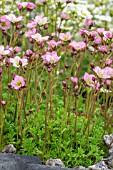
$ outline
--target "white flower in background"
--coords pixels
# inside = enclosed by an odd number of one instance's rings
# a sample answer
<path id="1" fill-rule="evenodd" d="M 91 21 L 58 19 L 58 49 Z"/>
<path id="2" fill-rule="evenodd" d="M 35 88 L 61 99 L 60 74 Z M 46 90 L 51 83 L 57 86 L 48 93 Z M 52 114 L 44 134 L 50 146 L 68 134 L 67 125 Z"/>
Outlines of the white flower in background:
<path id="1" fill-rule="evenodd" d="M 92 16 L 90 12 L 86 9 L 82 9 L 84 10 L 78 10 L 77 12 L 78 16 L 85 18 L 88 18 L 86 17 L 91 18 L 92 18 Z"/>
<path id="2" fill-rule="evenodd" d="M 95 18 L 103 21 L 111 22 L 112 18 L 110 16 L 102 15 L 94 15 Z"/>
<path id="3" fill-rule="evenodd" d="M 10 58 L 10 63 L 12 63 L 14 67 L 19 68 L 21 66 L 26 66 L 28 64 L 28 60 L 24 58 L 21 59 L 19 56 L 15 56 L 14 58 Z"/>
<path id="4" fill-rule="evenodd" d="M 5 50 L 4 47 L 5 46 L 0 46 L 0 55 L 5 55 L 9 54 L 10 51 L 9 50 Z"/>
<path id="5" fill-rule="evenodd" d="M 110 93 L 113 92 L 102 87 L 100 90 L 102 92 L 106 93 Z"/>

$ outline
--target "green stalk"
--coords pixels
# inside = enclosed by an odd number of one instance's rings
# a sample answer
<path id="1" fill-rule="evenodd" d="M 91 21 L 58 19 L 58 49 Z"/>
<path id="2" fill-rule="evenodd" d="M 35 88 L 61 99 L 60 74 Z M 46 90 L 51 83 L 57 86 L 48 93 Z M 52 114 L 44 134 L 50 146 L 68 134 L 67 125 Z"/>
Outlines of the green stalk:
<path id="1" fill-rule="evenodd" d="M 83 64 L 84 55 L 84 51 L 82 51 L 82 53 L 80 57 L 79 64 L 78 68 L 77 69 L 76 77 L 79 77 L 81 71 L 81 67 Z"/>
<path id="2" fill-rule="evenodd" d="M 77 102 L 75 97 L 74 108 L 74 113 L 75 117 L 74 128 L 74 145 L 78 146 L 77 145 L 77 119 L 78 117 L 76 109 Z"/>
<path id="3" fill-rule="evenodd" d="M 2 79 L 1 77 L 0 84 L 0 147 L 2 143 L 2 106 L 1 102 L 2 98 Z"/>
<path id="4" fill-rule="evenodd" d="M 21 90 L 21 92 L 20 96 L 21 94 L 20 98 L 21 96 L 20 109 L 19 107 L 20 112 L 19 117 L 20 131 L 20 147 L 22 144 L 23 133 L 22 126 L 22 111 L 24 98 L 24 90 Z"/>
<path id="5" fill-rule="evenodd" d="M 45 130 L 44 135 L 44 153 L 46 153 L 47 137 L 47 132 L 48 120 L 49 122 L 48 117 L 48 111 L 49 107 L 48 109 L 49 105 L 49 93 L 48 95 L 49 87 L 49 80 L 46 87 L 46 106 L 45 119 L 45 127 L 44 132 Z"/>
<path id="6" fill-rule="evenodd" d="M 53 120 L 54 119 L 54 115 L 53 102 L 53 80 L 54 74 L 54 70 L 52 68 L 52 70 L 49 74 L 50 88 L 50 92 L 49 90 L 50 96 L 50 116 Z"/>

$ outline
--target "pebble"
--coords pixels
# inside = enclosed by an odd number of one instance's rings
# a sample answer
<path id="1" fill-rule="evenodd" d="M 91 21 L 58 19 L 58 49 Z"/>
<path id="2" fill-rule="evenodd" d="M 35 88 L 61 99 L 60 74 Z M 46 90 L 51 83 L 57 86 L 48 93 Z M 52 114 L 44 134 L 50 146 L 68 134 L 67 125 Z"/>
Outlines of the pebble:
<path id="1" fill-rule="evenodd" d="M 52 166 L 56 166 L 65 167 L 63 163 L 60 159 L 55 159 L 49 158 L 51 159 L 47 160 L 45 164 L 48 165 Z"/>
<path id="2" fill-rule="evenodd" d="M 2 151 L 2 153 L 16 153 L 16 149 L 12 144 L 8 144 Z"/>

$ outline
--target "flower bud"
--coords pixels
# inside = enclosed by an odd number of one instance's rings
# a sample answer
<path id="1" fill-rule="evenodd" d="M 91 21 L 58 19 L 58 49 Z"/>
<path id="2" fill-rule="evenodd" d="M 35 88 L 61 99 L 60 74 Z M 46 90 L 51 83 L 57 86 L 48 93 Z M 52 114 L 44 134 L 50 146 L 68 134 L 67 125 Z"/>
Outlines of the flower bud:
<path id="1" fill-rule="evenodd" d="M 0 103 L 3 105 L 5 105 L 7 103 L 3 100 L 2 99 Z"/>
<path id="2" fill-rule="evenodd" d="M 105 104 L 102 104 L 101 107 L 104 111 L 105 108 Z"/>
<path id="3" fill-rule="evenodd" d="M 0 66 L 0 75 L 2 72 L 2 68 Z"/>
<path id="4" fill-rule="evenodd" d="M 64 87 L 68 86 L 66 85 L 68 84 L 64 81 L 62 81 L 63 88 Z"/>
<path id="5" fill-rule="evenodd" d="M 94 69 L 94 63 L 92 62 L 90 63 L 91 69 Z"/>

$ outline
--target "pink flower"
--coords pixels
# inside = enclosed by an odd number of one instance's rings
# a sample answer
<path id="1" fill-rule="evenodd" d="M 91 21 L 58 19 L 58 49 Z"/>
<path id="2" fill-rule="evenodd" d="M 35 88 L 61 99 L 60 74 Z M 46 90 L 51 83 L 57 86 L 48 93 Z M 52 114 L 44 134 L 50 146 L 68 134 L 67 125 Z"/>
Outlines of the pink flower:
<path id="1" fill-rule="evenodd" d="M 17 5 L 19 10 L 23 9 L 21 8 L 25 9 L 27 6 L 28 2 L 16 2 Z"/>
<path id="2" fill-rule="evenodd" d="M 34 3 L 30 2 L 28 2 L 27 7 L 27 9 L 32 10 L 36 8 L 36 5 Z"/>
<path id="3" fill-rule="evenodd" d="M 36 42 L 40 42 L 48 40 L 49 36 L 42 37 L 42 35 L 38 33 L 37 33 L 33 35 L 31 35 L 31 38 L 35 40 Z"/>
<path id="4" fill-rule="evenodd" d="M 63 41 L 67 41 L 71 40 L 72 37 L 70 32 L 66 32 L 68 33 L 60 33 L 59 38 Z"/>
<path id="5" fill-rule="evenodd" d="M 111 70 L 113 75 L 113 69 L 109 67 L 107 67 L 103 69 L 102 69 L 98 66 L 93 69 L 93 70 L 97 75 L 100 79 L 101 78 L 106 79 L 111 77 L 110 74 Z"/>
<path id="6" fill-rule="evenodd" d="M 88 86 L 93 87 L 91 88 L 95 88 L 95 81 L 92 80 L 95 79 L 95 76 L 92 74 L 85 73 L 83 79 L 84 77 L 84 80 Z"/>
<path id="7" fill-rule="evenodd" d="M 108 75 L 108 79 L 109 77 L 112 78 L 113 78 L 113 68 L 112 68 L 108 66 L 103 69 L 104 70 L 104 74 Z"/>
<path id="8" fill-rule="evenodd" d="M 10 20 L 9 21 L 13 23 L 17 23 L 23 20 L 23 16 L 15 16 L 14 14 L 10 14 L 6 16 L 6 19 Z"/>
<path id="9" fill-rule="evenodd" d="M 98 50 L 103 53 L 106 52 L 107 52 L 107 47 L 105 46 L 100 46 L 99 45 Z"/>
<path id="10" fill-rule="evenodd" d="M 98 34 L 97 31 L 92 31 L 88 33 L 91 37 L 94 37 Z"/>
<path id="11" fill-rule="evenodd" d="M 55 51 L 51 52 L 45 52 L 47 53 L 43 55 L 42 58 L 44 63 L 47 64 L 53 64 L 59 61 L 61 57 L 57 56 L 57 52 Z"/>
<path id="12" fill-rule="evenodd" d="M 9 50 L 5 50 L 4 46 L 1 45 L 0 48 L 0 55 L 7 55 L 11 52 Z"/>
<path id="13" fill-rule="evenodd" d="M 99 35 L 103 35 L 103 33 L 105 30 L 105 28 L 98 28 L 97 31 Z"/>
<path id="14" fill-rule="evenodd" d="M 32 29 L 27 31 L 25 34 L 26 37 L 30 37 L 30 36 L 35 34 L 36 32 L 36 28 L 32 28 Z"/>
<path id="15" fill-rule="evenodd" d="M 91 26 L 92 24 L 92 20 L 90 18 L 86 18 L 84 25 L 87 26 Z"/>
<path id="16" fill-rule="evenodd" d="M 107 66 L 111 64 L 113 61 L 113 60 L 109 59 L 106 59 L 105 61 L 105 65 L 107 65 Z"/>
<path id="17" fill-rule="evenodd" d="M 101 44 L 102 41 L 100 37 L 95 37 L 94 39 L 94 43 L 97 44 Z"/>
<path id="18" fill-rule="evenodd" d="M 45 0 L 36 0 L 37 3 L 42 4 L 47 1 Z"/>
<path id="19" fill-rule="evenodd" d="M 110 85 L 111 84 L 111 80 L 106 80 L 107 85 Z"/>
<path id="20" fill-rule="evenodd" d="M 65 20 L 69 19 L 71 17 L 69 15 L 65 13 L 61 13 L 61 18 Z"/>
<path id="21" fill-rule="evenodd" d="M 4 105 L 7 103 L 3 100 L 1 100 L 0 102 L 3 106 Z"/>
<path id="22" fill-rule="evenodd" d="M 87 28 L 82 28 L 80 31 L 80 35 L 84 37 L 85 36 L 87 32 L 90 32 L 85 29 Z"/>
<path id="23" fill-rule="evenodd" d="M 10 22 L 6 17 L 6 15 L 2 16 L 0 18 L 0 27 L 3 31 L 4 30 L 10 29 Z"/>
<path id="24" fill-rule="evenodd" d="M 77 0 L 66 0 L 67 3 L 75 2 Z M 64 0 L 64 2 L 65 2 L 65 1 Z"/>
<path id="25" fill-rule="evenodd" d="M 30 49 L 26 51 L 26 53 L 28 56 L 33 54 L 33 50 L 32 52 Z"/>
<path id="26" fill-rule="evenodd" d="M 71 80 L 74 86 L 77 85 L 78 81 L 78 78 L 76 77 L 71 77 Z"/>
<path id="27" fill-rule="evenodd" d="M 17 6 L 18 4 L 18 8 L 20 11 L 23 7 L 23 9 L 28 8 L 26 9 L 32 10 L 37 7 L 36 6 L 34 3 L 30 2 L 16 2 Z"/>
<path id="28" fill-rule="evenodd" d="M 44 25 L 48 23 L 47 21 L 47 17 L 43 17 L 42 15 L 39 15 L 35 17 L 34 21 L 40 26 Z"/>
<path id="29" fill-rule="evenodd" d="M 78 42 L 72 41 L 70 44 L 76 51 L 83 50 L 86 48 L 86 43 L 82 42 Z"/>
<path id="30" fill-rule="evenodd" d="M 15 52 L 17 53 L 21 51 L 21 48 L 18 46 L 17 45 L 14 49 L 14 53 Z"/>
<path id="31" fill-rule="evenodd" d="M 60 41 L 57 42 L 53 40 L 50 41 L 46 43 L 49 44 L 52 48 L 56 47 L 61 44 L 63 43 Z"/>
<path id="32" fill-rule="evenodd" d="M 96 90 L 99 90 L 100 88 L 100 83 L 96 80 L 94 75 L 92 74 L 85 73 L 83 78 L 87 85 L 91 87 Z"/>
<path id="33" fill-rule="evenodd" d="M 35 21 L 30 21 L 27 25 L 28 28 L 35 28 L 37 26 L 37 22 Z"/>
<path id="34" fill-rule="evenodd" d="M 13 89 L 18 90 L 25 87 L 25 81 L 23 77 L 18 75 L 15 75 L 14 80 L 12 80 L 10 84 Z"/>
<path id="35" fill-rule="evenodd" d="M 0 66 L 0 75 L 2 72 L 2 68 Z"/>
<path id="36" fill-rule="evenodd" d="M 105 39 L 111 39 L 112 37 L 112 32 L 110 31 L 104 31 L 103 34 Z"/>
<path id="37" fill-rule="evenodd" d="M 21 59 L 19 56 L 15 56 L 14 58 L 10 58 L 10 63 L 12 63 L 14 67 L 19 68 L 21 66 L 26 66 L 28 64 L 28 60 L 24 58 Z"/>

